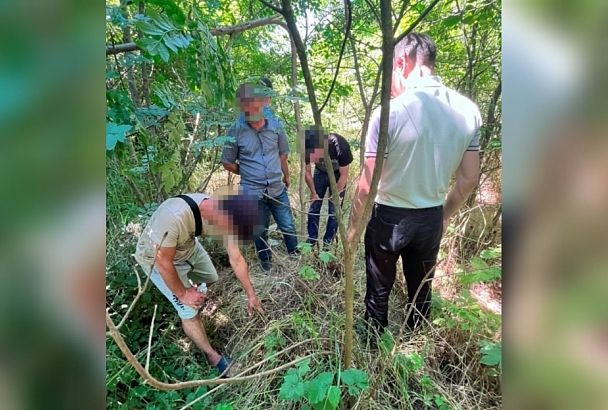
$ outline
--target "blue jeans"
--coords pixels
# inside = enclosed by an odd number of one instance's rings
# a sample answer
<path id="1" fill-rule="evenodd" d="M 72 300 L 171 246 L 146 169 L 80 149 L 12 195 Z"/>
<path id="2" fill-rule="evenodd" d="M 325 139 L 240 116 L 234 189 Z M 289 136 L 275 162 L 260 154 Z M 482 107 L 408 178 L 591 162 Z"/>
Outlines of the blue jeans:
<path id="1" fill-rule="evenodd" d="M 321 199 L 312 202 L 310 206 L 307 225 L 308 231 L 308 238 L 307 242 L 314 243 L 317 241 L 319 227 L 320 213 L 323 203 L 323 199 L 327 191 L 331 191 L 328 173 L 315 169 L 313 180 L 316 192 Z M 337 230 L 337 221 L 335 215 L 335 208 L 330 196 L 328 203 L 328 219 L 325 234 L 323 240 L 324 244 L 330 244 L 334 238 Z M 341 203 L 344 197 L 344 190 L 340 193 Z M 336 173 L 336 182 L 338 179 L 340 174 Z"/>
<path id="2" fill-rule="evenodd" d="M 271 258 L 271 252 L 268 243 L 268 228 L 271 214 L 283 234 L 285 245 L 289 253 L 296 253 L 298 240 L 297 238 L 287 190 L 286 188 L 279 196 L 273 198 L 266 196 L 260 199 L 261 215 L 261 225 L 264 229 L 260 235 L 255 237 L 254 241 L 258 256 L 261 261 L 269 261 Z"/>

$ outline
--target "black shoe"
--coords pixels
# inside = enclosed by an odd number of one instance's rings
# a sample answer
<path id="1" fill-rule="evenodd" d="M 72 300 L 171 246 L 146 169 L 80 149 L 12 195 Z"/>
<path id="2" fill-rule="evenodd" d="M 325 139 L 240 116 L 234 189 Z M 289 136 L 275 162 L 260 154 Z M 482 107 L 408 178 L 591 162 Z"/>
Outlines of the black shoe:
<path id="1" fill-rule="evenodd" d="M 270 260 L 260 260 L 260 265 L 263 271 L 266 272 L 270 272 L 272 267 L 272 264 Z"/>

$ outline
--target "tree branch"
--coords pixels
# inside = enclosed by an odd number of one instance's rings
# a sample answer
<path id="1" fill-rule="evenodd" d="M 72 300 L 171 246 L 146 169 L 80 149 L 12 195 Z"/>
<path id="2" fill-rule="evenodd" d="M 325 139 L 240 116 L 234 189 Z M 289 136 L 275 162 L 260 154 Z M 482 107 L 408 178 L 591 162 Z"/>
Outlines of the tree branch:
<path id="1" fill-rule="evenodd" d="M 283 10 L 280 8 L 275 6 L 264 0 L 258 0 L 267 7 L 276 12 L 276 13 L 283 14 Z"/>
<path id="2" fill-rule="evenodd" d="M 239 33 L 243 31 L 270 24 L 277 23 L 281 17 L 277 15 L 258 19 L 235 25 L 219 27 L 211 29 L 210 33 L 215 36 Z M 115 45 L 106 46 L 106 55 L 110 55 L 139 50 L 139 48 L 135 42 L 126 43 Z"/>
<path id="3" fill-rule="evenodd" d="M 152 376 L 141 364 L 126 344 L 121 334 L 114 324 L 108 312 L 106 310 L 106 323 L 109 329 L 109 333 L 129 362 L 146 383 L 155 388 L 166 391 L 173 390 L 178 390 L 203 386 L 226 384 L 246 381 L 270 375 L 279 372 L 296 364 L 308 358 L 321 354 L 326 354 L 331 353 L 326 351 L 316 352 L 294 360 L 278 367 L 273 369 L 248 376 L 221 379 L 217 378 L 205 380 L 197 380 L 173 383 L 166 383 L 159 380 Z"/>
<path id="4" fill-rule="evenodd" d="M 326 98 L 319 110 L 320 114 L 322 112 L 329 100 L 333 91 L 336 82 L 344 52 L 347 41 L 350 35 L 351 26 L 352 22 L 352 12 L 351 5 L 349 0 L 345 0 L 345 15 L 346 19 L 345 24 L 345 36 L 341 48 L 334 77 L 329 90 Z"/>
<path id="5" fill-rule="evenodd" d="M 417 27 L 417 26 L 432 10 L 439 2 L 441 0 L 434 0 L 420 15 L 405 31 L 394 40 L 394 44 L 396 45 L 398 43 L 413 30 Z"/>

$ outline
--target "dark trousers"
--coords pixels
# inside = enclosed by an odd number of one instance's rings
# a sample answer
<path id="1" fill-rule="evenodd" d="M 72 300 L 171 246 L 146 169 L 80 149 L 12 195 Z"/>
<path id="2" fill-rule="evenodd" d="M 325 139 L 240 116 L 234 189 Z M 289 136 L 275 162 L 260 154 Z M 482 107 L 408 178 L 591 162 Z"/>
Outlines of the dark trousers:
<path id="1" fill-rule="evenodd" d="M 381 332 L 388 324 L 388 301 L 396 276 L 396 262 L 401 255 L 408 296 L 408 304 L 406 308 L 408 311 L 412 302 L 416 306 L 408 318 L 407 325 L 412 329 L 422 321 L 421 317 L 428 318 L 430 313 L 431 293 L 430 280 L 433 276 L 442 235 L 443 213 L 442 206 L 420 209 L 406 209 L 374 204 L 372 216 L 367 226 L 364 239 L 365 247 L 367 286 L 365 299 L 366 311 L 365 318 Z"/>
<path id="2" fill-rule="evenodd" d="M 328 204 L 328 217 L 327 224 L 323 240 L 323 244 L 330 244 L 336 235 L 337 229 L 337 222 L 334 204 L 331 198 L 331 188 L 328 174 L 317 169 L 314 171 L 313 180 L 316 192 L 321 199 L 312 202 L 309 209 L 308 220 L 307 224 L 308 236 L 307 242 L 314 244 L 317 240 L 319 228 L 320 213 L 323 203 L 323 199 L 327 191 L 330 192 Z M 344 190 L 339 194 L 342 203 L 344 196 Z M 337 182 L 339 178 L 339 172 L 334 174 Z"/>

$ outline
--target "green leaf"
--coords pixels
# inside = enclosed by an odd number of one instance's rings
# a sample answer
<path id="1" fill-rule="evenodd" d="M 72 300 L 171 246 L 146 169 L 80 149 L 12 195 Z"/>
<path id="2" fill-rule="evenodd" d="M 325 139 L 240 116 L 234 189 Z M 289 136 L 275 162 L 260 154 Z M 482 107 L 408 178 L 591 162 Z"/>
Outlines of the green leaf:
<path id="1" fill-rule="evenodd" d="M 300 242 L 299 244 L 298 242 L 297 248 L 300 250 L 301 254 L 308 254 L 312 252 L 312 244 L 304 242 Z"/>
<path id="2" fill-rule="evenodd" d="M 327 391 L 329 387 L 333 382 L 334 374 L 330 372 L 322 372 L 314 378 L 308 382 L 305 386 L 305 396 L 308 401 L 313 405 L 319 403 L 323 401 L 326 395 Z"/>
<path id="3" fill-rule="evenodd" d="M 497 259 L 501 257 L 501 248 L 500 246 L 495 248 L 485 249 L 480 252 L 480 257 L 484 259 L 489 260 Z"/>
<path id="4" fill-rule="evenodd" d="M 120 124 L 116 124 L 111 122 L 106 124 L 106 150 L 113 150 L 118 142 L 124 143 L 126 140 L 126 134 L 132 129 L 132 125 Z"/>
<path id="5" fill-rule="evenodd" d="M 380 338 L 380 341 L 379 346 L 381 351 L 385 354 L 387 354 L 391 352 L 395 344 L 395 341 L 393 336 L 391 332 L 387 330 L 387 331 L 383 332 Z"/>
<path id="6" fill-rule="evenodd" d="M 290 369 L 286 375 L 284 376 L 284 380 L 279 392 L 279 398 L 283 400 L 298 401 L 304 394 L 304 384 L 301 380 L 298 374 L 298 370 L 294 369 Z"/>
<path id="7" fill-rule="evenodd" d="M 158 43 L 158 48 L 159 54 L 162 60 L 166 62 L 168 62 L 170 56 L 169 51 L 166 46 L 162 43 Z"/>
<path id="8" fill-rule="evenodd" d="M 317 280 L 321 277 L 320 276 L 316 271 L 315 269 L 309 266 L 304 266 L 299 270 L 299 275 L 302 279 L 307 280 Z"/>
<path id="9" fill-rule="evenodd" d="M 443 26 L 446 28 L 450 28 L 454 26 L 460 22 L 462 18 L 462 15 L 453 15 L 448 17 L 443 20 Z"/>
<path id="10" fill-rule="evenodd" d="M 319 253 L 319 258 L 322 262 L 327 263 L 331 261 L 331 260 L 335 260 L 336 258 L 332 253 L 325 251 L 323 251 Z"/>
<path id="11" fill-rule="evenodd" d="M 482 259 L 478 257 L 473 257 L 471 260 L 471 264 L 474 269 L 479 270 L 487 269 L 488 268 L 488 264 Z"/>
<path id="12" fill-rule="evenodd" d="M 368 380 L 368 375 L 364 371 L 352 368 L 345 371 L 341 374 L 341 379 L 342 383 L 348 387 L 348 393 L 352 396 L 356 396 L 360 393 L 365 390 L 369 387 Z"/>
<path id="13" fill-rule="evenodd" d="M 422 368 L 423 364 L 423 359 L 421 355 L 417 353 L 412 353 L 406 357 L 408 371 L 413 372 L 419 371 Z"/>
<path id="14" fill-rule="evenodd" d="M 340 401 L 341 395 L 341 391 L 339 387 L 337 386 L 330 386 L 327 392 L 327 401 L 330 406 L 332 409 L 336 409 Z"/>
<path id="15" fill-rule="evenodd" d="M 480 362 L 485 365 L 490 366 L 500 365 L 502 360 L 502 346 L 501 342 L 492 342 L 484 340 L 480 342 L 480 351 L 482 355 Z"/>
<path id="16" fill-rule="evenodd" d="M 309 366 L 311 359 L 309 358 L 302 361 L 298 364 L 298 367 L 297 372 L 300 377 L 305 375 L 309 370 L 310 372 L 310 366 Z"/>
<path id="17" fill-rule="evenodd" d="M 144 34 L 146 34 L 154 36 L 158 36 L 162 35 L 166 32 L 165 31 L 147 21 L 143 20 L 140 20 L 135 23 L 136 27 L 141 30 Z"/>
<path id="18" fill-rule="evenodd" d="M 234 408 L 232 404 L 230 403 L 221 403 L 216 406 L 215 410 L 234 410 Z"/>

